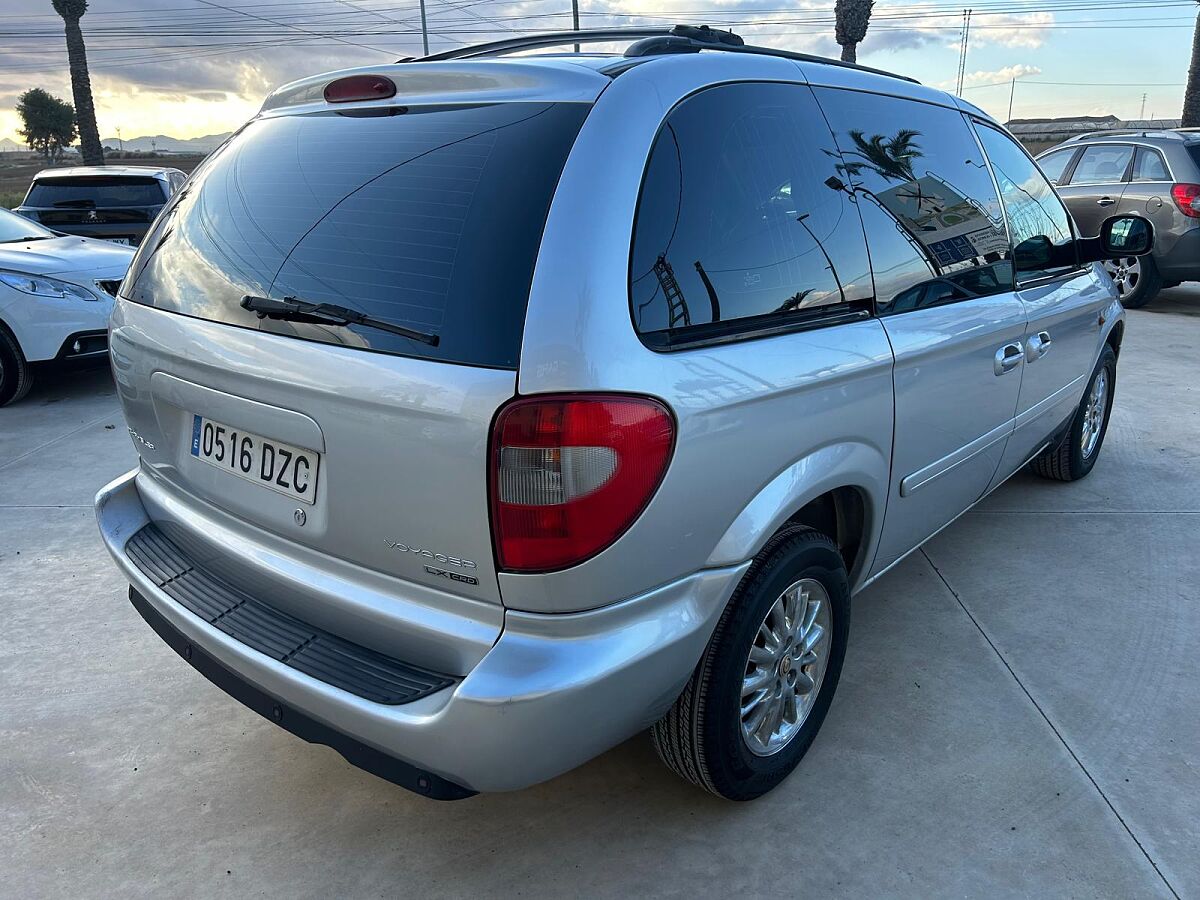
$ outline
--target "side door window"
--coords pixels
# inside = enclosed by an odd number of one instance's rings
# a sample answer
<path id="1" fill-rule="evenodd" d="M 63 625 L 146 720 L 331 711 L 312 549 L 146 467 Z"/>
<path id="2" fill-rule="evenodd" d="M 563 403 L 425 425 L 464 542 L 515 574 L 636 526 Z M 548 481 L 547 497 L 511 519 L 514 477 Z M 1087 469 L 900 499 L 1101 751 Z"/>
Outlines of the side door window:
<path id="1" fill-rule="evenodd" d="M 1134 155 L 1134 148 L 1130 146 L 1101 144 L 1085 147 L 1071 179 L 1071 185 L 1116 185 L 1125 181 L 1127 172 Z"/>
<path id="2" fill-rule="evenodd" d="M 822 104 L 833 126 L 843 162 L 838 165 L 838 184 L 856 197 L 871 247 L 878 314 L 884 316 L 1013 290 L 1009 241 L 995 187 L 969 128 L 957 111 L 892 97 L 881 103 L 870 95 L 821 89 Z M 880 118 L 876 123 L 869 117 L 872 108 Z"/>
<path id="3" fill-rule="evenodd" d="M 977 131 L 991 164 L 1003 201 L 1013 245 L 1018 286 L 1048 278 L 1059 277 L 1077 269 L 1073 232 L 1069 214 L 1052 187 L 1025 151 L 1009 137 L 991 126 L 980 123 Z"/>
<path id="4" fill-rule="evenodd" d="M 1038 159 L 1039 164 L 1046 176 L 1053 184 L 1058 185 L 1066 183 L 1066 175 L 1071 162 L 1075 159 L 1077 148 L 1072 148 L 1050 153 Z"/>
<path id="5" fill-rule="evenodd" d="M 866 243 L 854 209 L 852 194 L 836 184 L 841 159 L 810 88 L 801 85 L 746 83 L 709 88 L 682 102 L 669 114 L 652 149 L 636 214 L 630 270 L 631 315 L 640 337 L 650 347 L 663 350 L 869 316 L 872 291 Z"/>

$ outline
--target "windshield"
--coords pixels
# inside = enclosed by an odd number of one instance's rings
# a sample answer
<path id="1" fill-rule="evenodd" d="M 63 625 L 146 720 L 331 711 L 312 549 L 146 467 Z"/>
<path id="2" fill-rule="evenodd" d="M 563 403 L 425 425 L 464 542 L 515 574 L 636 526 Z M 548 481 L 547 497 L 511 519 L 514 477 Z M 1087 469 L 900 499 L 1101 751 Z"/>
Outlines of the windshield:
<path id="1" fill-rule="evenodd" d="M 55 233 L 24 217 L 0 208 L 0 243 L 14 242 L 31 239 L 43 239 L 55 237 Z"/>
<path id="2" fill-rule="evenodd" d="M 33 184 L 23 205 L 38 208 L 105 208 L 162 205 L 166 200 L 162 182 L 151 176 L 100 176 L 42 177 Z"/>
<path id="3" fill-rule="evenodd" d="M 533 268 L 549 205 L 566 157 L 589 107 L 584 103 L 506 103 L 382 108 L 267 117 L 250 123 L 194 174 L 188 188 L 164 211 L 145 240 L 124 288 L 129 300 L 201 318 L 306 339 L 382 352 L 515 369 Z M 439 337 L 437 347 L 359 323 L 320 323 L 260 317 L 240 304 L 246 295 L 339 305 L 409 330 Z"/>

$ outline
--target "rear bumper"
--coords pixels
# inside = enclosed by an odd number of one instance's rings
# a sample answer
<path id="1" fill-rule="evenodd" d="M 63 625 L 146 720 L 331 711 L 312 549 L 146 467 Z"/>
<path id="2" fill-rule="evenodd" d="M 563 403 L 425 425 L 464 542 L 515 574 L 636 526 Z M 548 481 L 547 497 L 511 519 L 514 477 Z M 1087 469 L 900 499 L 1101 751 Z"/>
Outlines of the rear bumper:
<path id="1" fill-rule="evenodd" d="M 1167 281 L 1200 281 L 1200 227 L 1196 227 L 1182 235 L 1174 242 L 1169 251 L 1160 256 L 1155 255 L 1155 261 L 1162 277 Z"/>
<path id="2" fill-rule="evenodd" d="M 563 773 L 650 725 L 669 708 L 691 673 L 731 592 L 748 565 L 701 572 L 620 603 L 585 613 L 546 615 L 507 611 L 499 638 L 474 667 L 449 687 L 400 706 L 375 703 L 314 678 L 253 649 L 184 608 L 147 577 L 126 552 L 126 544 L 150 519 L 139 497 L 134 472 L 105 487 L 97 497 L 97 515 L 104 542 L 131 584 L 134 604 L 156 631 L 182 655 L 190 646 L 191 664 L 235 698 L 305 739 L 333 747 L 354 764 L 418 793 L 446 799 L 484 791 L 514 790 Z"/>

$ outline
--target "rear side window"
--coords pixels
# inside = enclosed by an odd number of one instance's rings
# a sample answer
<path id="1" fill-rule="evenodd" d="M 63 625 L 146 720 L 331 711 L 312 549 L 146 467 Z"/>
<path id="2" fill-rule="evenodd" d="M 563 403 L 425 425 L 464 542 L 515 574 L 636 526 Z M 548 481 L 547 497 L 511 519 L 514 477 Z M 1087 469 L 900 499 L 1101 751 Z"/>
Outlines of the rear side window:
<path id="1" fill-rule="evenodd" d="M 79 176 L 58 178 L 52 177 L 38 179 L 32 186 L 23 205 L 41 208 L 109 208 L 163 205 L 166 199 L 162 183 L 153 177 L 141 176 Z"/>
<path id="2" fill-rule="evenodd" d="M 1133 157 L 1133 146 L 1095 145 L 1085 148 L 1071 178 L 1072 185 L 1103 184 L 1117 184 L 1124 180 L 1129 165 Z"/>
<path id="3" fill-rule="evenodd" d="M 1056 193 L 1024 150 L 1009 137 L 992 127 L 980 124 L 977 129 L 999 185 L 1015 250 L 1014 255 L 1018 283 L 1062 275 L 1075 269 L 1077 265 L 1074 244 L 1074 234 L 1069 214 Z"/>
<path id="4" fill-rule="evenodd" d="M 837 176 L 854 195 L 869 237 L 878 313 L 889 315 L 969 300 L 1013 289 L 1010 245 L 998 196 L 980 148 L 965 119 L 958 111 L 916 101 L 837 89 L 820 89 L 817 94 L 834 130 L 843 160 Z"/>
<path id="5" fill-rule="evenodd" d="M 1073 148 L 1048 154 L 1037 161 L 1048 179 L 1054 184 L 1062 184 L 1065 170 L 1077 151 Z"/>
<path id="6" fill-rule="evenodd" d="M 1148 148 L 1138 147 L 1136 156 L 1132 181 L 1137 182 L 1170 182 L 1171 178 L 1164 159 L 1157 151 Z"/>
<path id="7" fill-rule="evenodd" d="M 125 288 L 129 300 L 201 318 L 329 344 L 491 367 L 516 368 L 532 272 L 551 200 L 569 150 L 590 107 L 586 104 L 516 102 L 334 111 L 253 120 L 200 167 L 143 243 Z M 345 325 L 261 318 L 240 306 L 245 295 L 336 305 L 439 338 L 437 347 L 364 324 Z"/>
<path id="8" fill-rule="evenodd" d="M 1187 147 L 1189 153 L 1197 168 L 1200 169 L 1200 143 L 1190 143 Z"/>
<path id="9" fill-rule="evenodd" d="M 667 118 L 652 150 L 638 206 L 631 259 L 631 308 L 636 329 L 649 346 L 663 348 L 868 314 L 871 290 L 865 241 L 849 194 L 838 182 L 839 154 L 810 89 L 799 85 L 746 83 L 710 88 L 681 103 Z"/>

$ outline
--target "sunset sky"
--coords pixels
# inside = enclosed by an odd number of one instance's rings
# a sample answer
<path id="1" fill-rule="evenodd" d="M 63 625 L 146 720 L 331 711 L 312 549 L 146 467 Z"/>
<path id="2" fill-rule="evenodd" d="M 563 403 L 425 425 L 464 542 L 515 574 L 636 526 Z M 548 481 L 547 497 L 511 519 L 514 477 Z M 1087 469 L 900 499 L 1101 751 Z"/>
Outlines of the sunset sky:
<path id="1" fill-rule="evenodd" d="M 421 52 L 417 0 L 269 0 L 253 5 L 240 0 L 95 0 L 83 21 L 101 137 L 166 134 L 182 138 L 227 131 L 252 116 L 271 87 L 305 75 L 341 67 L 387 61 Z M 974 6 L 965 96 L 1002 119 L 1007 118 L 1011 79 L 1017 76 L 1014 117 L 1114 114 L 1123 118 L 1138 117 L 1146 94 L 1145 116 L 1178 117 L 1197 12 L 1195 0 L 926 0 L 919 3 L 877 0 L 872 27 L 859 52 L 861 62 L 912 76 L 926 83 L 953 89 L 957 73 L 962 6 Z M 831 0 L 616 0 L 609 2 L 582 1 L 584 27 L 685 22 L 730 26 L 752 42 L 835 56 Z M 48 0 L 5 0 L 0 18 L 0 137 L 17 138 L 16 97 L 31 86 L 71 99 L 61 25 Z M 471 0 L 429 0 L 428 13 L 433 50 L 529 31 L 561 29 L 570 25 L 570 0 L 526 0 L 517 3 Z"/>

